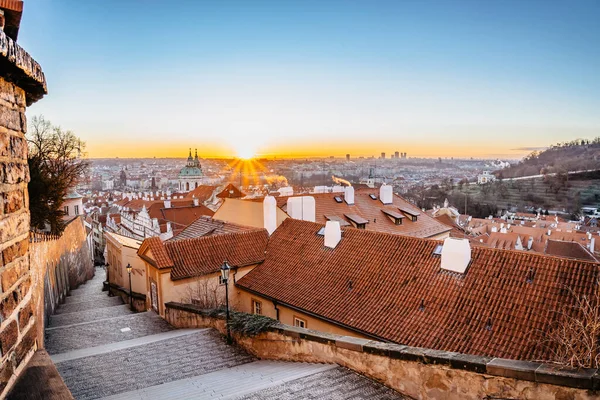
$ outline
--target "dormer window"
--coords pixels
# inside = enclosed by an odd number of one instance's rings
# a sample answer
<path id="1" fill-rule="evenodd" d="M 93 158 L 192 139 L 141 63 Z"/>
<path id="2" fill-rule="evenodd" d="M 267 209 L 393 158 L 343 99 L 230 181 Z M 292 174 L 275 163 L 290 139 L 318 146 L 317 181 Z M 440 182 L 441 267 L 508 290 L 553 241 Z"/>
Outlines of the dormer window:
<path id="1" fill-rule="evenodd" d="M 397 225 L 401 225 L 402 221 L 405 217 L 404 215 L 398 212 L 392 210 L 382 209 L 381 211 L 392 221 Z"/>
<path id="2" fill-rule="evenodd" d="M 356 214 L 344 214 L 345 216 L 355 228 L 360 229 L 366 229 L 366 225 L 369 221 L 366 219 Z"/>
<path id="3" fill-rule="evenodd" d="M 404 208 L 400 208 L 399 206 L 399 210 L 403 213 L 413 222 L 417 222 L 418 217 L 420 214 L 420 212 L 411 210 L 412 209 Z"/>

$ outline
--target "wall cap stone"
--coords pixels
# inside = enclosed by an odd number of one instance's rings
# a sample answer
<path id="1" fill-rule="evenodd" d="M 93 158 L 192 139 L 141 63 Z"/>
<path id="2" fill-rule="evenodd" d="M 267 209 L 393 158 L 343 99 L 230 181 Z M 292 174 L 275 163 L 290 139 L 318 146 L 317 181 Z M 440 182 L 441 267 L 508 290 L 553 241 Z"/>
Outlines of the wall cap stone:
<path id="1" fill-rule="evenodd" d="M 432 349 L 421 348 L 320 332 L 279 323 L 269 329 L 270 331 L 288 336 L 331 345 L 344 349 L 407 361 L 446 366 L 453 369 L 464 370 L 477 373 L 568 387 L 583 389 L 600 390 L 600 370 L 594 369 L 574 369 L 536 362 L 487 357 Z M 171 302 L 165 304 L 167 309 L 171 308 L 201 315 L 209 318 L 224 319 L 224 316 L 216 316 L 208 310 L 204 310 L 195 305 Z"/>
<path id="2" fill-rule="evenodd" d="M 9 37 L 0 29 L 0 65 L 1 77 L 6 80 L 13 83 L 25 91 L 27 104 L 28 106 L 41 99 L 48 92 L 45 76 L 40 65 L 20 46 Z"/>

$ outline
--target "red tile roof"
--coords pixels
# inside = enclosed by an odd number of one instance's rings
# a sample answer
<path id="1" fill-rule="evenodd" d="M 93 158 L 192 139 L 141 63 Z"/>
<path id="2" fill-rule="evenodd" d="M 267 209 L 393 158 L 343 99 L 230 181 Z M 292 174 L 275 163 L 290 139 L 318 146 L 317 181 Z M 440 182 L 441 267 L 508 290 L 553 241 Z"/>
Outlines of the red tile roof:
<path id="1" fill-rule="evenodd" d="M 585 248 L 581 244 L 577 242 L 565 241 L 554 240 L 548 239 L 546 243 L 545 254 L 565 257 L 570 258 L 574 258 L 597 262 L 598 260 Z"/>
<path id="2" fill-rule="evenodd" d="M 170 208 L 161 208 L 160 210 L 162 217 L 158 219 L 170 222 L 174 231 L 178 232 L 184 229 L 200 217 L 205 216 L 212 217 L 215 213 L 204 205 L 199 206 L 194 206 Z"/>
<path id="3" fill-rule="evenodd" d="M 186 198 L 189 199 L 196 198 L 202 203 L 210 198 L 217 187 L 208 185 L 201 185 L 186 194 Z"/>
<path id="4" fill-rule="evenodd" d="M 163 243 L 159 237 L 151 237 L 143 241 L 137 253 L 143 258 L 147 260 L 152 260 L 152 262 L 158 269 L 172 267 L 173 263 L 163 244 Z M 147 250 L 150 250 L 152 256 L 150 259 L 147 255 Z"/>
<path id="5" fill-rule="evenodd" d="M 539 333 L 547 329 L 555 311 L 573 299 L 566 288 L 570 288 L 577 294 L 589 294 L 598 290 L 597 282 L 600 264 L 524 252 L 493 249 L 478 246 L 472 247 L 472 261 L 464 276 L 443 271 L 440 266 L 440 258 L 432 254 L 439 241 L 346 228 L 341 241 L 334 250 L 323 246 L 324 237 L 317 234 L 322 225 L 288 218 L 271 236 L 265 261 L 239 280 L 237 286 L 374 337 L 407 345 L 473 354 L 518 359 L 541 359 L 549 355 L 537 342 Z M 533 270 L 534 280 L 528 282 Z"/>
<path id="6" fill-rule="evenodd" d="M 398 195 L 393 195 L 393 204 L 383 205 L 379 199 L 379 191 L 375 189 L 361 189 L 355 191 L 355 205 L 348 205 L 344 200 L 340 203 L 336 202 L 335 197 L 343 197 L 342 193 L 307 194 L 315 198 L 316 208 L 316 223 L 325 224 L 328 216 L 336 216 L 348 221 L 350 215 L 354 215 L 369 221 L 364 229 L 368 230 L 417 237 L 432 237 L 450 231 L 451 228 L 438 221 L 425 213 L 421 213 L 419 209 Z M 396 225 L 394 221 L 384 215 L 381 210 L 388 210 L 394 212 L 399 212 L 401 208 L 415 214 L 420 213 L 414 223 L 410 218 L 404 218 L 401 225 Z M 278 206 L 286 212 L 288 196 L 281 196 L 276 198 Z M 373 194 L 378 198 L 374 201 L 369 195 Z"/>
<path id="7" fill-rule="evenodd" d="M 230 183 L 218 194 L 217 195 L 218 198 L 242 198 L 246 196 L 246 194 L 242 192 L 237 187 Z"/>
<path id="8" fill-rule="evenodd" d="M 215 220 L 207 216 L 202 216 L 196 220 L 168 241 L 187 239 L 207 236 L 241 232 L 252 230 L 259 230 L 258 228 L 245 226 L 223 221 Z"/>
<path id="9" fill-rule="evenodd" d="M 218 272 L 225 259 L 233 267 L 239 267 L 257 264 L 263 261 L 265 256 L 265 250 L 268 240 L 268 233 L 264 229 L 258 230 L 173 241 L 162 243 L 166 252 L 172 261 L 171 279 L 176 280 Z"/>

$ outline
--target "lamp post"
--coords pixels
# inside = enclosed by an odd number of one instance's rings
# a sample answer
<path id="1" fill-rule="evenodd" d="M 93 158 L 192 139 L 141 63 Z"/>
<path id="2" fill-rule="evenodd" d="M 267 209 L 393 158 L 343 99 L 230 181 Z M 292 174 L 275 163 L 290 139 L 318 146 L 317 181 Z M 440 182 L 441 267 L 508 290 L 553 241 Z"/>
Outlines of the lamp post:
<path id="1" fill-rule="evenodd" d="M 129 292 L 130 304 L 130 308 L 133 312 L 133 308 L 132 289 L 132 283 L 131 279 L 132 267 L 129 262 L 126 268 L 127 271 L 129 276 Z"/>
<path id="2" fill-rule="evenodd" d="M 106 274 L 106 278 L 108 293 L 109 298 L 111 295 L 110 287 L 109 272 L 110 264 L 108 263 L 105 264 Z"/>
<path id="3" fill-rule="evenodd" d="M 226 293 L 226 319 L 227 335 L 227 339 L 228 343 L 231 343 L 231 338 L 229 322 L 230 316 L 229 312 L 228 289 L 228 281 L 231 268 L 226 259 L 221 267 L 221 273 L 222 281 L 225 285 Z"/>

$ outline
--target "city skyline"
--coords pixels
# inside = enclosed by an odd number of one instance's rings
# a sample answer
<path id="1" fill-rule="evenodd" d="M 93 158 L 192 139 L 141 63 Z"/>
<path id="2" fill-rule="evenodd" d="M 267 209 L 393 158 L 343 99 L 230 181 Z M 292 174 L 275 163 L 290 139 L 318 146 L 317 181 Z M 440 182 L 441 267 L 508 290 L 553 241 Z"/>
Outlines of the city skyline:
<path id="1" fill-rule="evenodd" d="M 72 130 L 86 142 L 89 157 L 184 157 L 188 147 L 197 147 L 201 157 L 264 156 L 292 157 L 365 156 L 402 151 L 413 157 L 452 157 L 519 158 L 538 148 L 562 141 L 600 136 L 599 89 L 600 52 L 596 45 L 600 32 L 597 22 L 600 9 L 598 2 L 521 2 L 481 3 L 465 1 L 420 3 L 398 2 L 301 2 L 226 2 L 212 3 L 184 1 L 169 5 L 167 17 L 159 2 L 143 8 L 132 2 L 38 2 L 27 3 L 19 40 L 44 66 L 51 94 L 47 101 L 31 106 L 30 115 L 42 114 L 56 125 Z"/>

